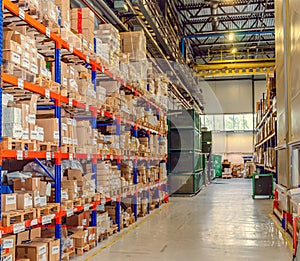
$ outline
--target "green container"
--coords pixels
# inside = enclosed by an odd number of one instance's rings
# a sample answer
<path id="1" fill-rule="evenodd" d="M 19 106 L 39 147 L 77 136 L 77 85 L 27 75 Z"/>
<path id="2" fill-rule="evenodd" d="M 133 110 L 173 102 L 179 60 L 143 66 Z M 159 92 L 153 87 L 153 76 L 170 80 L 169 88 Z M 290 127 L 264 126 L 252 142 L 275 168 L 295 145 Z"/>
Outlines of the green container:
<path id="1" fill-rule="evenodd" d="M 200 116 L 195 110 L 174 110 L 168 112 L 169 116 L 168 118 L 169 124 L 170 129 L 179 128 L 191 128 L 199 130 L 201 129 L 201 125 Z"/>
<path id="2" fill-rule="evenodd" d="M 196 172 L 202 170 L 203 170 L 203 160 L 202 153 L 191 151 L 172 151 L 172 153 L 169 153 L 169 165 L 168 163 L 169 169 L 169 173 L 179 173 Z"/>
<path id="3" fill-rule="evenodd" d="M 171 193 L 180 194 L 195 194 L 199 192 L 202 188 L 205 182 L 203 172 L 198 172 L 196 173 L 176 174 L 172 174 L 168 176 L 168 179 L 169 189 Z"/>
<path id="4" fill-rule="evenodd" d="M 221 155 L 217 155 L 213 154 L 212 157 L 213 164 L 212 164 L 213 166 L 212 167 L 215 171 L 215 176 L 218 177 L 222 177 L 222 157 Z"/>

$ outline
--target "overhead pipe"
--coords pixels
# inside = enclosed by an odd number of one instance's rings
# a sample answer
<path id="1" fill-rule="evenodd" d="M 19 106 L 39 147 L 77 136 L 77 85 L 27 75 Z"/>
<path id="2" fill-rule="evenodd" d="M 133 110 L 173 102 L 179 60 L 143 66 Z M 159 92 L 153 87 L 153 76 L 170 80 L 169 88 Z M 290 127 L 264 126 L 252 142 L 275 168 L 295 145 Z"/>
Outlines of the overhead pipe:
<path id="1" fill-rule="evenodd" d="M 275 30 L 274 29 L 266 30 L 264 32 L 264 28 L 256 29 L 258 28 L 254 29 L 247 29 L 248 31 L 239 30 L 229 31 L 213 32 L 209 33 L 205 33 L 194 35 L 188 35 L 183 37 L 181 41 L 181 48 L 183 58 L 185 55 L 185 39 L 195 39 L 199 38 L 218 37 L 222 37 L 226 36 L 229 32 L 238 35 L 253 35 L 270 34 L 274 34 L 275 32 Z"/>
<path id="2" fill-rule="evenodd" d="M 213 17 L 212 18 L 212 26 L 213 30 L 217 30 L 219 25 L 218 14 L 218 4 L 217 2 L 213 2 L 211 5 L 211 13 Z"/>

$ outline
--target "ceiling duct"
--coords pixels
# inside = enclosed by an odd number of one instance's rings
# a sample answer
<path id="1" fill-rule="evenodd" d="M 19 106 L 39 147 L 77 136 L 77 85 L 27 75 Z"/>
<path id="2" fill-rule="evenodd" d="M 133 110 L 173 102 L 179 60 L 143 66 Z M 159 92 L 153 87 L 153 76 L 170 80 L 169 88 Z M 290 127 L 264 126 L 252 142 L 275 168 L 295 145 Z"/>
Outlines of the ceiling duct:
<path id="1" fill-rule="evenodd" d="M 211 11 L 212 19 L 212 27 L 214 31 L 218 29 L 219 24 L 218 15 L 218 2 L 212 2 L 210 7 Z"/>

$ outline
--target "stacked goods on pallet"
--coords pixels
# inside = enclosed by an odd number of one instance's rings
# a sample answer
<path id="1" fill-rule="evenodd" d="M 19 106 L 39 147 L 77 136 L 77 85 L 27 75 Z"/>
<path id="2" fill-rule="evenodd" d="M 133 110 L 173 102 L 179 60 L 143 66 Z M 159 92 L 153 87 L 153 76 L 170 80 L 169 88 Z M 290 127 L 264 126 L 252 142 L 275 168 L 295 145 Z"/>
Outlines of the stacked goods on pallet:
<path id="1" fill-rule="evenodd" d="M 95 17 L 93 12 L 88 8 L 73 8 L 75 9 L 71 9 L 71 28 L 72 30 L 80 35 L 82 39 L 82 45 L 83 49 L 88 50 L 92 52 L 94 51 L 94 23 Z"/>
<path id="2" fill-rule="evenodd" d="M 247 178 L 251 178 L 253 174 L 254 172 L 255 174 L 256 169 L 255 164 L 252 162 L 246 162 L 244 168 L 244 177 Z"/>
<path id="3" fill-rule="evenodd" d="M 121 45 L 121 51 L 126 54 L 128 54 L 130 59 L 135 60 L 146 59 L 146 38 L 144 34 L 144 31 L 137 31 L 135 32 L 128 32 L 120 33 Z"/>

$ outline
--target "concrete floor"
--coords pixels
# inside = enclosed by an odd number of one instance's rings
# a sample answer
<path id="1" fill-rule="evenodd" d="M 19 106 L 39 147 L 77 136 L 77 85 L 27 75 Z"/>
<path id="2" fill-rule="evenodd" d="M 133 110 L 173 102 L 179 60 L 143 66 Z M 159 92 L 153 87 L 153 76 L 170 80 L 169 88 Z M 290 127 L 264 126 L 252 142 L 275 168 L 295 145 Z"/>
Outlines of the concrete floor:
<path id="1" fill-rule="evenodd" d="M 77 259 L 78 260 L 106 261 L 111 260 L 115 261 L 138 260 L 148 261 L 153 260 L 174 261 L 178 260 L 199 261 L 233 261 L 238 260 L 269 261 L 292 261 L 292 252 L 271 220 L 268 215 L 272 210 L 272 201 L 268 199 L 264 200 L 252 200 L 251 195 L 251 180 L 233 179 L 231 180 L 216 180 L 196 196 L 192 198 L 172 197 L 171 202 L 149 216 L 139 220 L 135 229 L 129 228 L 102 243 L 96 249 Z"/>

